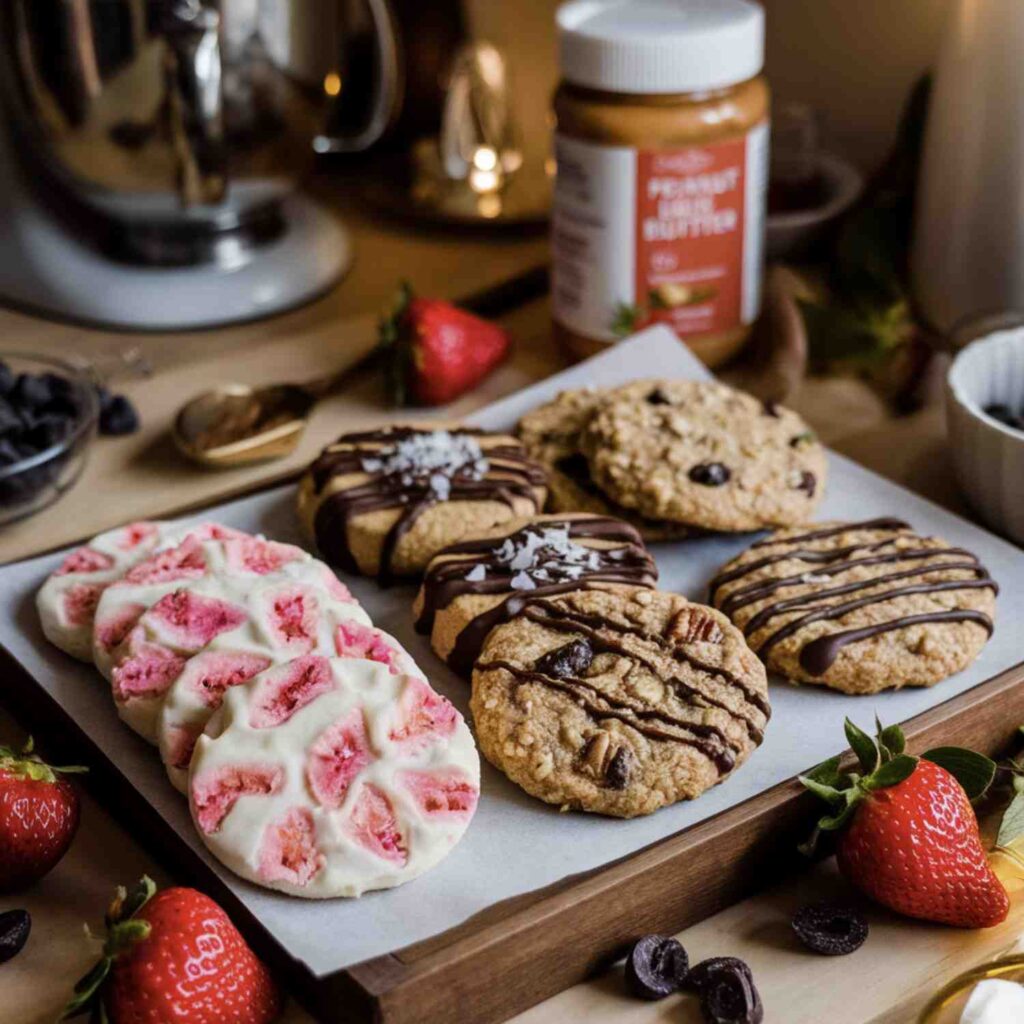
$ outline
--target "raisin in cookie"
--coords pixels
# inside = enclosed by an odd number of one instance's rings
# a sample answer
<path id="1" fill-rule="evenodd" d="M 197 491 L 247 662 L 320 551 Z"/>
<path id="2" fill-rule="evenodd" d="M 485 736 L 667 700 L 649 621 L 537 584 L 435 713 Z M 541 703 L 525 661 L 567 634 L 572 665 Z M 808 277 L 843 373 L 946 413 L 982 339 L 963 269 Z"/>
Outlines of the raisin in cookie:
<path id="1" fill-rule="evenodd" d="M 431 427 L 389 426 L 375 431 L 345 434 L 326 448 L 308 470 L 299 489 L 299 512 L 325 558 L 344 569 L 387 580 L 420 573 L 435 553 L 470 532 L 488 528 L 512 518 L 539 512 L 546 499 L 546 474 L 514 437 L 470 428 L 435 429 Z"/>
<path id="2" fill-rule="evenodd" d="M 547 514 L 514 520 L 443 550 L 430 562 L 414 606 L 417 631 L 430 635 L 433 650 L 456 671 L 467 678 L 490 630 L 515 615 L 527 600 L 594 586 L 635 585 L 654 587 L 658 570 L 635 529 L 622 521 L 603 516 Z"/>
<path id="3" fill-rule="evenodd" d="M 565 808 L 625 817 L 647 814 L 680 800 L 695 798 L 727 776 L 760 744 L 769 714 L 765 671 L 735 628 L 718 612 L 677 595 L 643 588 L 586 590 L 530 602 L 515 618 L 490 633 L 474 672 L 471 706 L 480 748 L 488 760 L 531 795 Z"/>
<path id="4" fill-rule="evenodd" d="M 973 554 L 933 537 L 921 537 L 898 519 L 878 519 L 855 523 L 826 523 L 813 528 L 779 531 L 756 543 L 722 569 L 711 583 L 710 601 L 732 619 L 770 669 L 794 681 L 824 685 L 849 694 L 871 694 L 891 687 L 930 686 L 966 667 L 977 656 L 992 632 L 997 586 Z"/>
<path id="5" fill-rule="evenodd" d="M 652 520 L 618 504 L 601 491 L 591 476 L 587 460 L 580 450 L 580 436 L 591 415 L 609 392 L 605 390 L 582 389 L 563 391 L 553 400 L 531 411 L 520 420 L 516 432 L 529 455 L 543 465 L 548 474 L 549 506 L 555 512 L 584 512 L 614 517 L 628 522 L 636 528 L 644 539 L 652 542 L 682 538 L 697 532 L 679 524 Z"/>
<path id="6" fill-rule="evenodd" d="M 580 443 L 595 481 L 615 501 L 644 515 L 712 530 L 739 531 L 799 524 L 809 519 L 823 494 L 826 474 L 826 453 L 798 414 L 714 382 L 673 380 L 633 382 L 608 395 L 587 422 Z"/>

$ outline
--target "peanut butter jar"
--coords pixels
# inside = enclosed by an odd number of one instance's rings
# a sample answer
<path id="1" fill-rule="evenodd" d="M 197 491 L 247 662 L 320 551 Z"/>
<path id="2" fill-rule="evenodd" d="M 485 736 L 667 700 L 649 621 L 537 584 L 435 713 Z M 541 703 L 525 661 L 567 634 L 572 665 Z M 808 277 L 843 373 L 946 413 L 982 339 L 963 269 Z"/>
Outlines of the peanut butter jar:
<path id="1" fill-rule="evenodd" d="M 555 95 L 557 173 L 552 221 L 552 298 L 556 335 L 572 356 L 583 359 L 651 323 L 667 323 L 709 365 L 721 363 L 741 348 L 761 308 L 770 98 L 762 72 L 764 52 L 764 9 L 748 0 L 572 0 L 557 11 L 562 80 Z"/>

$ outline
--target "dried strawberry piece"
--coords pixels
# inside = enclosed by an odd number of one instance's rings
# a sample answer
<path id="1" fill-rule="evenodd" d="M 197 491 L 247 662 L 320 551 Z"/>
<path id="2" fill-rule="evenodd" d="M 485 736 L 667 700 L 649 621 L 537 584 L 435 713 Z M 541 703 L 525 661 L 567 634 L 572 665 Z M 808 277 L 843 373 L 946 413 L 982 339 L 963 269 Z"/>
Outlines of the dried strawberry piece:
<path id="1" fill-rule="evenodd" d="M 228 566 L 234 570 L 250 572 L 263 575 L 278 571 L 288 563 L 306 558 L 305 552 L 295 546 L 267 540 L 259 537 L 245 536 L 227 541 L 224 546 Z"/>
<path id="2" fill-rule="evenodd" d="M 232 809 L 239 798 L 251 795 L 271 795 L 277 792 L 283 784 L 284 774 L 281 766 L 266 764 L 250 764 L 246 765 L 234 765 L 218 769 L 192 781 L 192 799 L 195 816 L 200 828 L 207 834 L 215 832 Z"/>
<path id="3" fill-rule="evenodd" d="M 446 698 L 436 692 L 424 680 L 409 677 L 399 702 L 396 722 L 389 734 L 390 740 L 404 748 L 407 754 L 453 735 L 459 720 L 458 711 Z"/>
<path id="4" fill-rule="evenodd" d="M 133 603 L 122 606 L 114 613 L 110 615 L 102 622 L 97 622 L 94 627 L 94 636 L 97 644 L 102 650 L 109 651 L 113 650 L 121 644 L 134 628 L 146 609 L 143 605 Z"/>
<path id="5" fill-rule="evenodd" d="M 154 522 L 140 521 L 128 525 L 123 528 L 116 543 L 118 548 L 125 551 L 132 551 L 145 541 L 155 537 L 159 529 Z"/>
<path id="6" fill-rule="evenodd" d="M 343 719 L 336 722 L 322 732 L 310 749 L 306 772 L 310 787 L 317 800 L 325 807 L 336 808 L 341 806 L 352 783 L 361 771 L 374 760 L 366 730 L 362 709 L 355 708 Z"/>
<path id="7" fill-rule="evenodd" d="M 278 591 L 272 598 L 268 625 L 275 645 L 291 650 L 296 654 L 309 652 L 315 644 L 319 617 L 319 603 L 313 594 L 300 586 L 291 586 Z"/>
<path id="8" fill-rule="evenodd" d="M 259 854 L 259 875 L 268 882 L 285 881 L 298 886 L 306 886 L 323 866 L 325 858 L 317 849 L 315 839 L 315 823 L 311 812 L 307 808 L 296 807 L 289 810 L 278 820 L 270 824 L 265 830 Z"/>
<path id="9" fill-rule="evenodd" d="M 407 862 L 408 852 L 405 840 L 399 828 L 391 803 L 383 792 L 373 785 L 367 784 L 362 787 L 344 828 L 354 841 L 382 859 L 401 865 Z"/>
<path id="10" fill-rule="evenodd" d="M 270 666 L 272 660 L 262 655 L 239 651 L 206 651 L 199 653 L 190 659 L 182 674 L 183 684 L 196 693 L 207 707 L 215 709 L 222 703 L 224 693 L 229 688 L 247 681 Z"/>
<path id="11" fill-rule="evenodd" d="M 187 539 L 194 539 L 198 541 L 207 541 L 214 540 L 223 541 L 249 537 L 248 533 L 214 522 L 207 521 L 199 524 L 190 529 Z"/>
<path id="12" fill-rule="evenodd" d="M 72 573 L 90 573 L 112 569 L 114 562 L 113 557 L 86 546 L 77 549 L 69 554 L 55 572 L 54 576 L 60 576 Z"/>
<path id="13" fill-rule="evenodd" d="M 71 626 L 83 626 L 91 623 L 100 598 L 105 587 L 101 584 L 88 584 L 82 583 L 71 586 L 63 595 L 62 614 L 65 622 Z"/>
<path id="14" fill-rule="evenodd" d="M 324 694 L 334 689 L 336 684 L 328 659 L 318 656 L 305 656 L 292 661 L 264 677 L 260 682 L 250 715 L 250 725 L 257 729 L 271 728 L 287 722 L 296 712 Z"/>
<path id="15" fill-rule="evenodd" d="M 185 664 L 185 658 L 162 645 L 145 642 L 132 642 L 131 655 L 113 669 L 111 680 L 115 699 L 122 702 L 135 698 L 149 698 L 164 693 L 178 676 Z"/>
<path id="16" fill-rule="evenodd" d="M 452 771 L 443 773 L 406 771 L 400 776 L 402 782 L 424 814 L 430 817 L 453 818 L 469 818 L 474 812 L 479 794 L 478 788 L 462 772 Z"/>
<path id="17" fill-rule="evenodd" d="M 162 639 L 187 651 L 198 651 L 220 634 L 235 629 L 247 620 L 246 610 L 221 599 L 206 597 L 184 588 L 166 595 L 153 605 L 147 618 L 159 629 Z"/>
<path id="18" fill-rule="evenodd" d="M 396 663 L 400 653 L 387 641 L 381 630 L 353 621 L 344 621 L 338 625 L 335 634 L 335 648 L 338 656 L 343 657 L 371 660 L 386 665 L 394 675 L 400 671 Z"/>
<path id="19" fill-rule="evenodd" d="M 200 542 L 194 535 L 190 535 L 176 547 L 158 553 L 134 566 L 125 574 L 124 582 L 132 584 L 155 584 L 202 577 L 206 572 L 207 566 L 205 553 Z"/>
<path id="20" fill-rule="evenodd" d="M 166 750 L 166 763 L 177 769 L 184 770 L 188 768 L 200 730 L 178 726 L 167 729 L 165 744 Z"/>

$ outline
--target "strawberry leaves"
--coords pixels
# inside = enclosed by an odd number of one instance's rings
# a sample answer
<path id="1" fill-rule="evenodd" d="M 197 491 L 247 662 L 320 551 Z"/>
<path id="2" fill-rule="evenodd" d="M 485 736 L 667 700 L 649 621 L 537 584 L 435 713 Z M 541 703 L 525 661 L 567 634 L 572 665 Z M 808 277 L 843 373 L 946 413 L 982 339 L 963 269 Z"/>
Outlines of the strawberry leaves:
<path id="1" fill-rule="evenodd" d="M 42 782 L 55 783 L 59 774 L 79 774 L 89 771 L 85 766 L 52 766 L 44 762 L 35 751 L 33 738 L 29 737 L 25 745 L 20 752 L 6 745 L 0 745 L 0 770 L 16 776 Z"/>
<path id="2" fill-rule="evenodd" d="M 931 749 L 920 756 L 942 767 L 956 778 L 972 801 L 978 799 L 988 790 L 995 778 L 997 767 L 995 762 L 981 754 L 962 748 L 948 746 Z"/>

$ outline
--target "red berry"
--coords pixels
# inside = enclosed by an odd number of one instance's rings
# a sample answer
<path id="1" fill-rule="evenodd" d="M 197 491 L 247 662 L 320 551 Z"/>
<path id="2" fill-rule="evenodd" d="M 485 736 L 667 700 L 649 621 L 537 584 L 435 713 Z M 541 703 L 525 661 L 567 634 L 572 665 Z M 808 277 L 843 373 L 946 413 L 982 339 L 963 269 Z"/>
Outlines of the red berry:
<path id="1" fill-rule="evenodd" d="M 16 754 L 8 747 L 0 747 L 0 890 L 10 891 L 30 885 L 48 873 L 65 854 L 71 843 L 79 824 L 79 800 L 75 788 L 59 773 L 84 769 L 54 769 L 32 754 L 31 742 L 24 753 Z"/>

